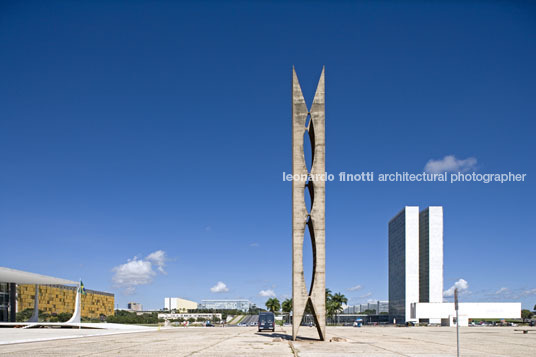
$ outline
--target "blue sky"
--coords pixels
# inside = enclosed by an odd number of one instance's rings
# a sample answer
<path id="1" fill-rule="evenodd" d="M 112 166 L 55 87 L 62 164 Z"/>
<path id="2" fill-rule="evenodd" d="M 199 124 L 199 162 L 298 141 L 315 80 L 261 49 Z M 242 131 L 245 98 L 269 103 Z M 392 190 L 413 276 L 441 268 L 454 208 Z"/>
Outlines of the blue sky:
<path id="1" fill-rule="evenodd" d="M 306 99 L 311 102 L 322 65 L 326 65 L 326 168 L 330 172 L 422 172 L 427 162 L 453 155 L 457 160 L 476 159 L 470 170 L 482 173 L 525 172 L 525 183 L 432 183 L 328 182 L 326 194 L 327 286 L 348 296 L 351 304 L 387 298 L 387 222 L 405 205 L 444 205 L 444 272 L 445 290 L 461 279 L 467 282 L 465 301 L 521 301 L 526 308 L 536 304 L 536 281 L 533 274 L 535 173 L 536 7 L 526 2 L 260 2 L 111 2 L 3 2 L 0 6 L 0 109 L 0 235 L 3 245 L 2 266 L 73 279 L 83 278 L 86 288 L 114 292 L 119 308 L 134 300 L 149 308 L 161 308 L 165 296 L 179 296 L 195 300 L 218 298 L 248 298 L 262 305 L 272 290 L 280 299 L 291 295 L 291 183 L 282 181 L 282 172 L 291 172 L 291 67 L 295 64 Z"/>

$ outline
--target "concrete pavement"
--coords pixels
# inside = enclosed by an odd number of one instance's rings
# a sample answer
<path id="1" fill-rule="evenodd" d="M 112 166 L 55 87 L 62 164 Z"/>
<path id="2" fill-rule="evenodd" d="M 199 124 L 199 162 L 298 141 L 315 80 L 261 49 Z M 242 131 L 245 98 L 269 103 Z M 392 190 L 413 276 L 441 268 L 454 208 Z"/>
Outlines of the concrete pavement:
<path id="1" fill-rule="evenodd" d="M 456 340 L 455 329 L 448 327 L 365 327 L 361 328 L 345 327 L 327 327 L 327 342 L 320 342 L 306 337 L 317 337 L 316 328 L 302 327 L 299 332 L 304 338 L 297 341 L 290 341 L 291 328 L 286 326 L 282 328 L 278 327 L 275 333 L 268 332 L 260 333 L 253 327 L 167 328 L 156 331 L 86 337 L 82 338 L 4 345 L 0 345 L 0 356 L 132 356 L 265 356 L 451 356 L 456 356 Z M 536 356 L 536 332 L 524 334 L 509 327 L 469 327 L 461 329 L 461 352 L 463 356 Z M 54 331 L 50 332 L 45 329 L 33 330 L 22 331 L 52 336 Z M 6 329 L 0 329 L 0 335 L 4 334 Z"/>

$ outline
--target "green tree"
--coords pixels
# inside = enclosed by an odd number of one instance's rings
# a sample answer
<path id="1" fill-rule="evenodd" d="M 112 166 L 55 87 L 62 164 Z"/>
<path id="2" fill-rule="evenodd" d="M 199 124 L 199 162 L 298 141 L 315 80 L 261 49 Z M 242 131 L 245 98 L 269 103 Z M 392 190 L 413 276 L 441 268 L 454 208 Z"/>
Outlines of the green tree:
<path id="1" fill-rule="evenodd" d="M 71 313 L 61 312 L 63 313 L 59 313 L 57 316 L 59 322 L 65 322 L 69 320 L 71 318 L 72 314 Z"/>
<path id="2" fill-rule="evenodd" d="M 136 313 L 123 310 L 116 310 L 114 316 L 107 316 L 106 319 L 107 322 L 115 323 L 132 324 L 156 324 L 159 322 L 158 317 L 158 313 L 155 312 L 151 313 L 144 313 L 139 315 Z M 58 318 L 65 318 L 58 315 Z"/>
<path id="3" fill-rule="evenodd" d="M 530 310 L 526 309 L 522 309 L 524 310 L 521 310 L 521 316 L 524 322 L 528 319 L 530 319 L 533 315 L 533 314 Z"/>
<path id="4" fill-rule="evenodd" d="M 336 315 L 342 312 L 343 310 L 343 304 L 346 304 L 348 301 L 344 294 L 338 293 L 336 293 L 331 296 L 331 313 Z"/>
<path id="5" fill-rule="evenodd" d="M 326 315 L 329 317 L 333 317 L 333 316 L 335 313 L 336 309 L 336 305 L 333 300 L 333 296 L 330 289 L 326 288 L 326 293 L 325 291 L 326 296 L 326 300 L 325 304 L 326 308 Z"/>
<path id="6" fill-rule="evenodd" d="M 269 311 L 273 312 L 278 311 L 279 311 L 281 307 L 280 304 L 279 300 L 276 298 L 269 298 L 266 302 L 265 304 Z"/>
<path id="7" fill-rule="evenodd" d="M 285 299 L 282 304 L 282 311 L 286 313 L 290 313 L 291 312 L 293 307 L 292 303 L 292 299 Z"/>
<path id="8" fill-rule="evenodd" d="M 331 300 L 332 296 L 331 290 L 328 288 L 326 288 L 326 302 Z"/>
<path id="9" fill-rule="evenodd" d="M 348 300 L 345 296 L 346 295 L 339 293 L 337 293 L 332 296 L 332 300 L 335 304 L 336 309 L 336 313 L 338 313 L 342 312 L 343 308 L 341 307 L 345 304 L 347 304 Z"/>
<path id="10" fill-rule="evenodd" d="M 24 310 L 16 313 L 16 321 L 18 322 L 22 322 L 26 321 L 31 317 L 33 313 L 33 309 L 26 309 Z"/>
<path id="11" fill-rule="evenodd" d="M 257 307 L 256 305 L 252 305 L 249 309 L 247 314 L 250 315 L 258 315 L 260 312 L 265 311 L 266 311 L 265 309 Z"/>

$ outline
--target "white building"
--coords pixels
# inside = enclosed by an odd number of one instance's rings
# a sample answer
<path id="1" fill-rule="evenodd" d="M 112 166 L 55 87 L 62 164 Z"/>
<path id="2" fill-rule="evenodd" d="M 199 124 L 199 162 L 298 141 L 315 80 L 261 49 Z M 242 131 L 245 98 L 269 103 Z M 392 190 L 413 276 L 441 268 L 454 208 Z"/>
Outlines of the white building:
<path id="1" fill-rule="evenodd" d="M 419 302 L 425 302 L 439 303 L 443 302 L 443 207 L 439 206 L 430 206 L 419 213 Z M 431 319 L 428 323 L 442 323 L 437 319 Z"/>
<path id="2" fill-rule="evenodd" d="M 508 319 L 521 317 L 521 302 L 509 303 L 469 303 L 459 303 L 459 309 L 458 313 L 460 326 L 468 326 L 468 319 Z M 416 313 L 411 317 L 417 320 L 435 319 L 440 321 L 441 325 L 448 326 L 456 326 L 456 315 L 454 303 L 415 303 L 414 309 L 411 310 Z"/>
<path id="3" fill-rule="evenodd" d="M 415 206 L 407 206 L 389 221 L 389 313 L 391 322 L 396 320 L 396 323 L 404 323 L 412 320 L 410 316 L 411 303 L 419 302 L 419 208 Z"/>
<path id="4" fill-rule="evenodd" d="M 127 305 L 127 309 L 131 311 L 143 311 L 143 307 L 141 303 L 133 302 L 129 302 Z"/>
<path id="5" fill-rule="evenodd" d="M 199 306 L 199 309 L 227 310 L 241 310 L 247 312 L 253 304 L 249 300 L 241 299 L 222 299 L 220 300 L 202 300 Z"/>
<path id="6" fill-rule="evenodd" d="M 166 309 L 169 311 L 186 312 L 190 309 L 197 309 L 198 305 L 196 302 L 176 297 L 177 298 L 166 297 L 164 303 L 164 309 Z"/>
<path id="7" fill-rule="evenodd" d="M 187 320 L 191 318 L 193 318 L 197 320 L 198 318 L 202 318 L 206 320 L 211 320 L 215 318 L 222 319 L 222 314 L 220 313 L 159 313 L 158 316 L 159 319 L 170 320 L 175 320 L 182 319 Z"/>
<path id="8" fill-rule="evenodd" d="M 419 213 L 419 207 L 413 206 L 407 206 L 389 222 L 389 317 L 391 321 L 396 323 L 417 322 L 434 323 L 451 326 L 455 323 L 455 316 L 454 303 L 443 303 L 443 206 L 430 206 Z M 467 325 L 469 319 L 488 318 L 498 319 L 505 318 L 520 318 L 521 312 L 521 303 L 459 303 L 459 325 Z"/>

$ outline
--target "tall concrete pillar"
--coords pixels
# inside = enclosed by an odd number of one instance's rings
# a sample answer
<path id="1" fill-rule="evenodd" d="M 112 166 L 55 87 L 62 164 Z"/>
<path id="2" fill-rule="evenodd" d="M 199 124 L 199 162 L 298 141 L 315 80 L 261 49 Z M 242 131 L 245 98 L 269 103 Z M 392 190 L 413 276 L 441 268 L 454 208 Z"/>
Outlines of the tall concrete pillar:
<path id="1" fill-rule="evenodd" d="M 17 299 L 16 288 L 16 283 L 9 283 L 9 302 L 10 306 L 9 313 L 9 321 L 12 322 L 16 322 Z"/>
<path id="2" fill-rule="evenodd" d="M 293 173 L 292 210 L 293 264 L 293 288 L 292 292 L 293 302 L 293 340 L 297 339 L 297 335 L 306 307 L 312 312 L 320 340 L 325 340 L 325 209 L 325 143 L 325 95 L 324 72 L 323 68 L 311 108 L 308 111 L 296 73 L 293 67 L 292 135 L 292 158 Z M 313 269 L 309 292 L 306 288 L 303 263 L 303 245 L 304 239 L 311 239 L 313 252 Z M 304 150 L 304 140 L 311 140 L 312 165 L 309 171 L 306 164 Z M 305 195 L 310 195 L 310 207 L 306 207 Z M 306 224 L 308 228 L 310 237 L 305 237 Z M 300 178 L 296 180 L 297 174 Z"/>

